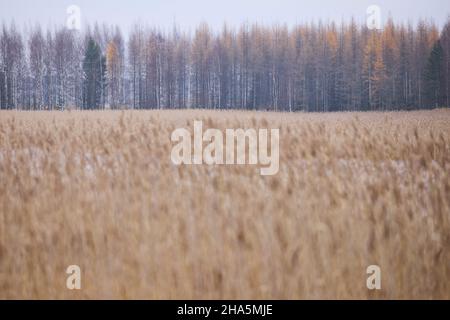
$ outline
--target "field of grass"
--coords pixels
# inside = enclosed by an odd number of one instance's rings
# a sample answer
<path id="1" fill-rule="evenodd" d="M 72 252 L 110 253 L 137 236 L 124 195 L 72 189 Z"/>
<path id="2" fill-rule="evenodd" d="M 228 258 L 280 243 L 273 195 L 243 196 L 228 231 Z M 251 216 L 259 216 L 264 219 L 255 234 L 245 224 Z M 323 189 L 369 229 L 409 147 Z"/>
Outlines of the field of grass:
<path id="1" fill-rule="evenodd" d="M 301 114 L 187 110 L 183 111 L 26 112 L 0 111 L 0 298 L 52 298 L 85 299 L 89 298 L 188 299 L 301 299 L 329 298 L 384 299 L 399 298 L 450 299 L 450 110 L 386 113 Z M 206 166 L 174 166 L 171 161 L 171 132 L 178 127 L 192 128 L 193 120 L 203 120 L 205 127 L 224 128 L 280 128 L 280 169 L 276 176 L 261 176 L 256 166 L 242 165 Z M 66 289 L 66 267 L 73 264 L 80 265 L 82 272 L 82 290 Z M 381 266 L 382 290 L 369 291 L 366 286 L 366 268 L 373 264 Z"/>

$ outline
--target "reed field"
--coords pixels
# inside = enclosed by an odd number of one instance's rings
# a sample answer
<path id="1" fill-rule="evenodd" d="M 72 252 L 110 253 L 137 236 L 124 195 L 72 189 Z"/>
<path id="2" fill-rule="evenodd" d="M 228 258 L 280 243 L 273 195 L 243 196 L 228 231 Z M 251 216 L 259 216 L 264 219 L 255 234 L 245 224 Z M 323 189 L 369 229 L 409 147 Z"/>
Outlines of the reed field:
<path id="1" fill-rule="evenodd" d="M 0 299 L 319 299 L 450 299 L 450 109 L 426 111 L 379 113 L 280 113 L 191 110 L 154 111 L 89 111 L 42 112 L 0 111 Z M 280 165 L 278 175 L 261 177 L 258 167 L 250 165 L 174 165 L 171 161 L 171 132 L 180 127 L 192 130 L 193 120 L 203 120 L 205 128 L 280 128 Z M 82 273 L 81 290 L 68 290 L 66 268 L 70 265 L 79 265 Z M 381 269 L 381 290 L 368 290 L 366 267 L 377 264 Z"/>

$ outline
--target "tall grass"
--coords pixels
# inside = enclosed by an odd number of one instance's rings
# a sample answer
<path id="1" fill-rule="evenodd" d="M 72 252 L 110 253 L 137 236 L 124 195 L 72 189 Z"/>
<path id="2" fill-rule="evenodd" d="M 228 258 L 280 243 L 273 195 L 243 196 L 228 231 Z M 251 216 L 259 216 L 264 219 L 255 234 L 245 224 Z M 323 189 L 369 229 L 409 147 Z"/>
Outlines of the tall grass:
<path id="1" fill-rule="evenodd" d="M 0 298 L 47 298 L 244 299 L 355 298 L 359 299 L 398 298 L 450 299 L 450 111 L 444 110 L 397 113 L 294 114 L 197 111 L 71 112 L 0 112 Z M 226 128 L 280 128 L 280 172 L 272 177 L 261 176 L 255 166 L 174 166 L 170 160 L 172 130 L 179 127 L 192 128 L 194 120 L 204 120 L 205 127 Z M 369 291 L 366 286 L 366 267 L 373 264 L 380 265 L 382 272 L 382 290 Z M 82 272 L 82 290 L 66 290 L 66 267 L 72 264 L 80 265 Z"/>

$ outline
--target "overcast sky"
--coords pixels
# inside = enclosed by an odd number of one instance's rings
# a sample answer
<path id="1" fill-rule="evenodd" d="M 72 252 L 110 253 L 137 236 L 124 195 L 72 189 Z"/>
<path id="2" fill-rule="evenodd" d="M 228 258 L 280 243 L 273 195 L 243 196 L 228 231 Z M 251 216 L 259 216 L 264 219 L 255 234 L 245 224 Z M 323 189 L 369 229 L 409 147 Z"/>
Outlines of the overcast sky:
<path id="1" fill-rule="evenodd" d="M 96 21 L 119 25 L 126 32 L 134 22 L 141 22 L 148 25 L 170 28 L 175 21 L 177 25 L 185 29 L 192 29 L 201 22 L 207 22 L 215 28 L 221 27 L 224 21 L 231 25 L 237 25 L 245 21 L 263 23 L 267 24 L 277 22 L 292 25 L 298 22 L 307 22 L 320 20 L 340 22 L 342 19 L 347 20 L 353 17 L 360 23 L 365 23 L 367 6 L 374 4 L 380 6 L 383 19 L 391 14 L 396 22 L 417 22 L 419 18 L 433 19 L 441 28 L 450 12 L 450 0 L 311 0 L 204 0 L 0 0 L 0 21 L 9 23 L 13 19 L 19 27 L 39 22 L 44 26 L 56 24 L 65 24 L 68 16 L 66 12 L 68 6 L 76 5 L 80 8 L 82 25 Z"/>

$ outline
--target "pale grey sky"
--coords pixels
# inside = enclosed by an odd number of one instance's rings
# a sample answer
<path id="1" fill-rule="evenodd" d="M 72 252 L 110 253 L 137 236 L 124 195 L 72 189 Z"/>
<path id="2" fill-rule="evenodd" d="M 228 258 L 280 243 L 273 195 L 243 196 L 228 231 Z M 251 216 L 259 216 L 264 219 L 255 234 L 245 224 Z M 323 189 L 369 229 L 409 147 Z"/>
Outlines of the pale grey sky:
<path id="1" fill-rule="evenodd" d="M 201 22 L 207 22 L 215 28 L 220 27 L 225 21 L 232 26 L 236 26 L 245 21 L 269 24 L 276 22 L 292 25 L 298 22 L 306 22 L 322 20 L 339 22 L 343 19 L 347 20 L 353 17 L 360 23 L 364 23 L 366 18 L 366 10 L 369 5 L 377 4 L 381 9 L 383 19 L 391 14 L 396 22 L 417 22 L 419 18 L 433 19 L 439 26 L 443 26 L 450 11 L 450 0 L 311 0 L 205 0 L 0 0 L 0 21 L 8 23 L 13 19 L 19 27 L 39 22 L 45 26 L 56 24 L 65 24 L 67 17 L 66 9 L 70 5 L 80 6 L 82 26 L 95 21 L 119 25 L 126 32 L 134 22 L 140 22 L 153 26 L 159 26 L 163 28 L 170 28 L 174 22 L 183 29 L 192 29 Z"/>

